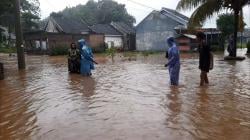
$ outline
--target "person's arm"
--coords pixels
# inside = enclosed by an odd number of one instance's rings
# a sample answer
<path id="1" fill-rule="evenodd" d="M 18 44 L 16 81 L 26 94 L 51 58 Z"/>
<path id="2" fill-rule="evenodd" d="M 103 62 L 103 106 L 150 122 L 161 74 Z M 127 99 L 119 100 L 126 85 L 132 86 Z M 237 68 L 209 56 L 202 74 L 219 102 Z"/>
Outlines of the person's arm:
<path id="1" fill-rule="evenodd" d="M 83 57 L 87 60 L 92 62 L 96 64 L 98 64 L 91 56 L 91 54 L 89 54 L 85 51 L 87 50 L 83 50 Z"/>
<path id="2" fill-rule="evenodd" d="M 176 59 L 178 54 L 177 51 L 178 50 L 174 50 L 172 48 L 170 52 L 171 54 L 167 64 L 164 66 L 166 67 L 172 64 L 173 64 Z"/>

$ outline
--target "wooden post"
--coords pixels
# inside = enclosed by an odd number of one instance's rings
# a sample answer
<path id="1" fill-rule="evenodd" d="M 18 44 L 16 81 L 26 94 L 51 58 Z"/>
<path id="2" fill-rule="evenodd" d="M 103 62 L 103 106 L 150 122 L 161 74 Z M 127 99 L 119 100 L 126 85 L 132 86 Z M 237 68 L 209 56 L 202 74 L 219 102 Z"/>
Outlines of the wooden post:
<path id="1" fill-rule="evenodd" d="M 0 63 L 0 80 L 3 80 L 4 78 L 4 70 L 3 63 Z"/>
<path id="2" fill-rule="evenodd" d="M 15 0 L 15 25 L 16 41 L 17 54 L 18 60 L 18 68 L 21 69 L 25 69 L 25 60 L 24 51 L 23 40 L 21 27 L 20 14 L 20 0 Z"/>

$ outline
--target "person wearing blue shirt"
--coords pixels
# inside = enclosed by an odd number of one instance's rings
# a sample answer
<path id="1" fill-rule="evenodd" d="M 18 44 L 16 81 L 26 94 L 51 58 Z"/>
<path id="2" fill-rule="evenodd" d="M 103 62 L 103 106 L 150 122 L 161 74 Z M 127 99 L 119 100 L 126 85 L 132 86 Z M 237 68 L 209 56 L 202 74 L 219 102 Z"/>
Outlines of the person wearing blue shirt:
<path id="1" fill-rule="evenodd" d="M 77 42 L 79 42 L 80 50 L 81 59 L 80 62 L 80 71 L 81 75 L 88 76 L 92 75 L 91 70 L 94 70 L 94 65 L 95 61 L 93 59 L 93 55 L 92 50 L 91 48 L 87 46 L 86 41 L 83 39 L 82 39 Z"/>
<path id="2" fill-rule="evenodd" d="M 180 65 L 180 61 L 179 50 L 177 46 L 176 45 L 175 41 L 173 37 L 171 37 L 167 39 L 168 47 L 169 45 L 168 54 L 168 62 L 165 66 L 166 68 L 167 66 L 169 70 L 170 80 L 171 85 L 178 85 L 179 83 L 179 79 Z"/>

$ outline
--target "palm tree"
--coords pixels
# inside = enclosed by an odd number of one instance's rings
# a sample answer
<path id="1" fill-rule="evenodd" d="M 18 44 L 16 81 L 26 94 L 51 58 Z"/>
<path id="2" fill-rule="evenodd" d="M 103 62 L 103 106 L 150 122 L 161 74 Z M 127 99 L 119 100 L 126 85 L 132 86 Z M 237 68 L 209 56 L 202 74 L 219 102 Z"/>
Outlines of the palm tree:
<path id="1" fill-rule="evenodd" d="M 192 14 L 190 18 L 189 25 L 189 27 L 195 27 L 199 26 L 200 27 L 202 26 L 206 19 L 211 17 L 216 13 L 218 13 L 222 11 L 223 10 L 228 9 L 233 11 L 235 19 L 234 28 L 234 43 L 235 41 L 233 48 L 234 54 L 233 52 L 233 57 L 236 57 L 237 51 L 237 35 L 239 23 L 239 17 L 243 15 L 241 15 L 242 8 L 248 4 L 250 4 L 250 0 L 180 0 L 180 1 L 177 6 L 177 9 L 180 10 L 191 10 L 195 8 L 197 9 L 192 13 Z"/>

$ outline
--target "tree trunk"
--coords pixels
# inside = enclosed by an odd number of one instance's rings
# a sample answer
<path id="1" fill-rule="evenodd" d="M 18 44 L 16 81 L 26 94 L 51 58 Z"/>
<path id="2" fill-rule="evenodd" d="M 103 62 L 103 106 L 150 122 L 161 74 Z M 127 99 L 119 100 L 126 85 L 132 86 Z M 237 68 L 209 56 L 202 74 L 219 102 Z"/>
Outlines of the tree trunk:
<path id="1" fill-rule="evenodd" d="M 234 34 L 233 43 L 234 41 L 233 46 L 233 51 L 232 56 L 235 57 L 237 56 L 237 34 L 238 30 L 239 18 L 239 11 L 235 10 L 234 13 L 234 19 L 235 17 L 234 21 L 235 19 L 234 28 Z"/>
<path id="2" fill-rule="evenodd" d="M 15 25 L 16 41 L 17 54 L 18 60 L 18 68 L 21 69 L 25 69 L 25 60 L 24 51 L 23 40 L 21 27 L 20 14 L 20 0 L 15 0 Z"/>

